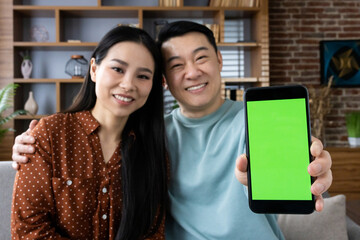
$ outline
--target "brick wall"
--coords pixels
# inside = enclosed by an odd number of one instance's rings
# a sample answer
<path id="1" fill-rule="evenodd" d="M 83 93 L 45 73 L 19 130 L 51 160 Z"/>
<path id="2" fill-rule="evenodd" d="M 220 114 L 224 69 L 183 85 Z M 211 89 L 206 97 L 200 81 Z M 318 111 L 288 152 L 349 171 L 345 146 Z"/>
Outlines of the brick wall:
<path id="1" fill-rule="evenodd" d="M 269 0 L 270 56 L 270 80 L 271 84 L 277 84 L 300 83 L 317 87 L 320 85 L 320 62 L 319 41 L 324 40 L 347 39 L 360 39 L 360 0 L 319 0 L 315 1 L 307 0 Z M 332 88 L 331 97 L 332 109 L 325 119 L 325 132 L 323 142 L 328 146 L 348 146 L 345 122 L 345 113 L 356 110 L 360 110 L 360 87 L 358 88 Z"/>

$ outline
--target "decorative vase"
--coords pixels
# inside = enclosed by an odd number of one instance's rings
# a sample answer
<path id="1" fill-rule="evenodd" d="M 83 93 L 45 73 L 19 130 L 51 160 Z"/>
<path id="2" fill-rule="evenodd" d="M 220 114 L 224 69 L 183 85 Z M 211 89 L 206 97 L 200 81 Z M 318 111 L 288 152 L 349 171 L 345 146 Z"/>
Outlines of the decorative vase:
<path id="1" fill-rule="evenodd" d="M 88 61 L 81 55 L 72 55 L 70 59 L 66 64 L 65 69 L 65 73 L 69 75 L 73 78 L 82 78 L 85 76 L 88 69 Z"/>
<path id="2" fill-rule="evenodd" d="M 350 147 L 359 147 L 360 145 L 360 138 L 358 137 L 348 137 L 348 140 Z"/>
<path id="3" fill-rule="evenodd" d="M 30 76 L 32 71 L 32 67 L 33 67 L 32 63 L 30 59 L 23 59 L 21 66 L 21 72 L 23 76 L 24 79 L 28 79 Z"/>
<path id="4" fill-rule="evenodd" d="M 26 102 L 24 106 L 24 109 L 30 113 L 31 115 L 35 115 L 37 113 L 38 109 L 38 105 L 35 100 L 33 94 L 33 93 L 31 90 L 29 93 L 29 97 Z"/>

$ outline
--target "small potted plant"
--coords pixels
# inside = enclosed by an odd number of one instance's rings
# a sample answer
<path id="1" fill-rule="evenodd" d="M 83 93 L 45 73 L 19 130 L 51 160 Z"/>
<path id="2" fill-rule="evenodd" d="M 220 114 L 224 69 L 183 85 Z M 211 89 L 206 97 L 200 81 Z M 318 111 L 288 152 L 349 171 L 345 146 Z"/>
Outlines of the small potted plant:
<path id="1" fill-rule="evenodd" d="M 24 51 L 26 52 L 20 52 L 20 54 L 23 59 L 22 63 L 21 64 L 21 72 L 23 76 L 24 79 L 29 79 L 32 72 L 33 65 L 31 59 L 30 54 L 28 50 Z"/>
<path id="2" fill-rule="evenodd" d="M 8 131 L 15 131 L 11 128 L 4 128 L 4 124 L 8 122 L 8 121 L 21 114 L 26 114 L 26 110 L 18 110 L 11 113 L 7 113 L 10 111 L 6 111 L 13 107 L 12 105 L 13 97 L 15 93 L 15 89 L 19 86 L 16 84 L 11 84 L 13 83 L 6 85 L 4 88 L 0 89 L 0 142 L 1 142 L 3 138 Z"/>
<path id="3" fill-rule="evenodd" d="M 360 146 L 360 111 L 356 112 L 351 112 L 347 114 L 346 115 L 346 125 L 348 133 L 348 139 L 350 147 L 356 147 Z"/>

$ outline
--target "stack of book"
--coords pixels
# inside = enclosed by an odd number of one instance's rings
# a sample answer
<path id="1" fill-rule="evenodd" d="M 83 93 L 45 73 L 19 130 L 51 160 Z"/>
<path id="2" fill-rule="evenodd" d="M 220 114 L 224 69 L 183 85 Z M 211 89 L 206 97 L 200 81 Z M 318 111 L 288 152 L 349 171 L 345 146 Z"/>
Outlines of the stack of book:
<path id="1" fill-rule="evenodd" d="M 119 26 L 126 26 L 130 27 L 139 28 L 139 24 L 137 23 L 120 23 L 116 25 Z"/>
<path id="2" fill-rule="evenodd" d="M 260 0 L 209 0 L 209 6 L 212 7 L 259 7 L 260 5 Z"/>
<path id="3" fill-rule="evenodd" d="M 213 32 L 216 43 L 220 42 L 219 41 L 219 24 L 203 24 L 207 27 Z"/>
<path id="4" fill-rule="evenodd" d="M 177 7 L 181 6 L 181 0 L 159 0 L 159 6 L 162 7 Z"/>
<path id="5" fill-rule="evenodd" d="M 243 101 L 244 89 L 244 87 L 242 86 L 225 86 L 225 95 L 224 93 L 223 98 L 225 98 L 237 101 Z"/>

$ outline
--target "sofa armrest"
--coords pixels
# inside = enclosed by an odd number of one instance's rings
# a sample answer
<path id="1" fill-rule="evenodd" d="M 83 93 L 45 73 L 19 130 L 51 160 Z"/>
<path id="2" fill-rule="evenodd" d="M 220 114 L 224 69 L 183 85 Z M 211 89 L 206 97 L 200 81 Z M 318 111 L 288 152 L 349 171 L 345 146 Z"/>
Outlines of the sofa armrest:
<path id="1" fill-rule="evenodd" d="M 14 180 L 16 172 L 12 167 L 12 161 L 0 161 L 0 192 L 1 190 L 0 197 L 0 231 L 1 239 L 11 239 L 10 230 L 10 217 L 12 200 L 12 196 Z"/>
<path id="2" fill-rule="evenodd" d="M 356 224 L 351 218 L 347 217 L 346 218 L 347 231 L 349 240 L 359 240 L 360 238 L 360 225 Z"/>

